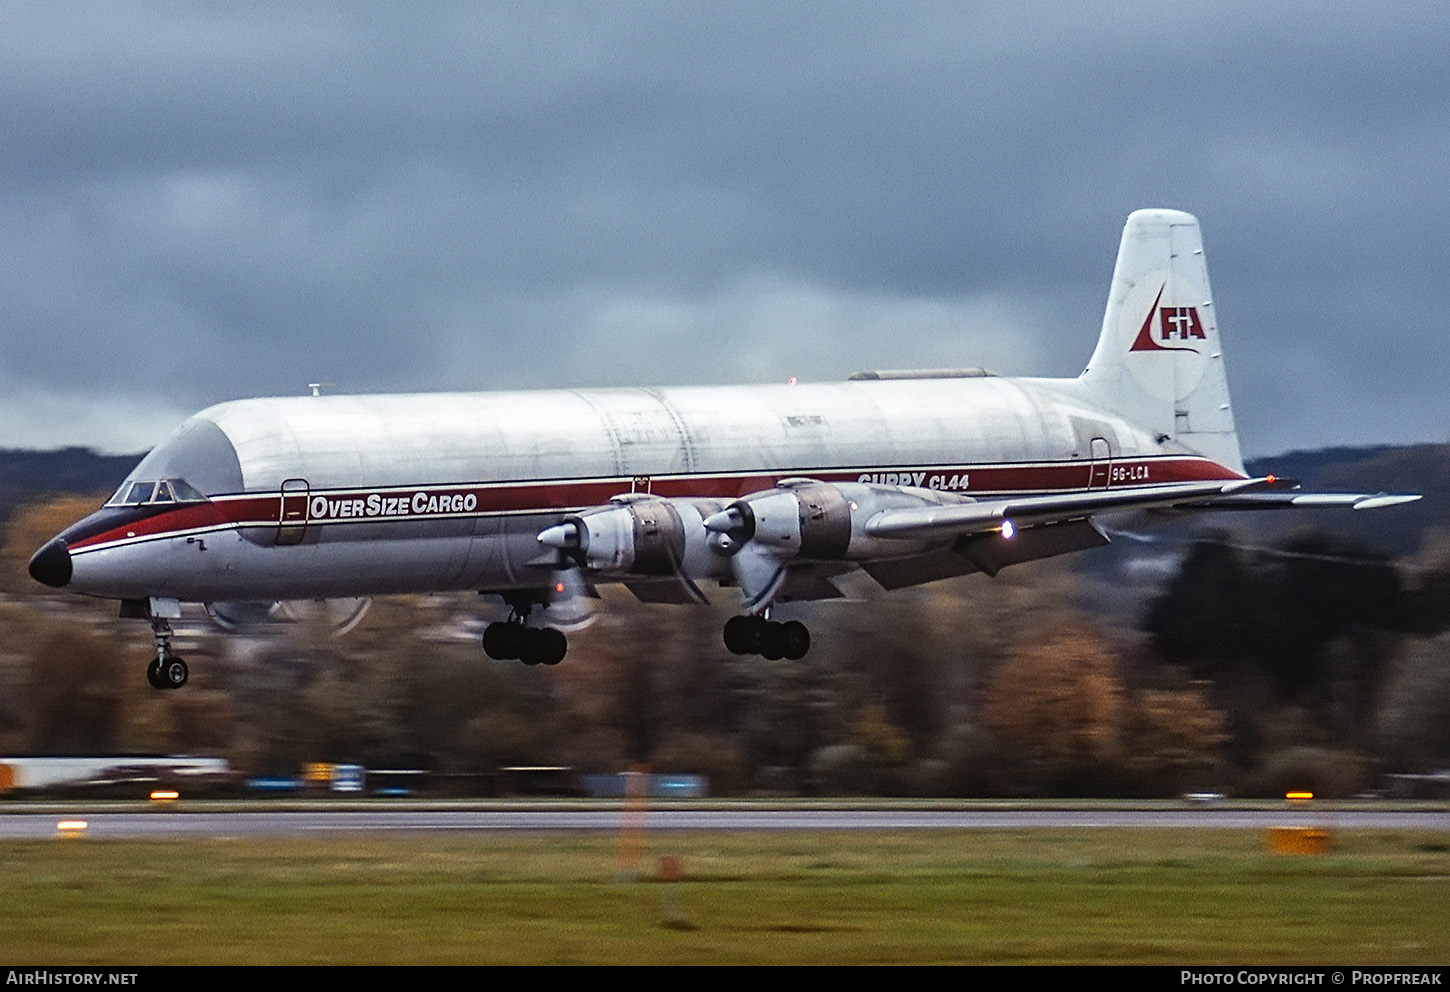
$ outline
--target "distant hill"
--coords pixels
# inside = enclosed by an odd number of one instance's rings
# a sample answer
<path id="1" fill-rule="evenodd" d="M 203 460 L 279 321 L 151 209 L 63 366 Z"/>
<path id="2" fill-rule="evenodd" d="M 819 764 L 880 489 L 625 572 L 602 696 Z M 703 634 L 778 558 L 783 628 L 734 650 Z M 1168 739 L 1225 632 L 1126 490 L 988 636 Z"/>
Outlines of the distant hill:
<path id="1" fill-rule="evenodd" d="M 25 502 L 58 494 L 110 496 L 143 455 L 103 455 L 86 448 L 73 447 L 52 451 L 39 451 L 0 449 L 0 521 L 8 519 L 15 508 Z"/>
<path id="2" fill-rule="evenodd" d="M 1169 521 L 1143 516 L 1108 523 L 1115 532 L 1112 546 L 1070 557 L 1070 568 L 1084 580 L 1085 605 L 1101 617 L 1114 617 L 1136 626 L 1146 595 L 1154 595 L 1176 570 L 1179 558 L 1198 538 L 1216 533 L 1226 534 L 1230 543 L 1249 548 L 1270 548 L 1294 532 L 1312 529 L 1328 533 L 1356 545 L 1397 558 L 1416 554 L 1431 528 L 1450 530 L 1450 444 L 1426 444 L 1405 446 L 1337 447 L 1249 459 L 1245 467 L 1252 476 L 1274 475 L 1298 480 L 1306 492 L 1415 492 L 1424 496 L 1415 503 L 1369 511 L 1340 509 L 1209 513 Z"/>
<path id="3" fill-rule="evenodd" d="M 1299 480 L 1306 491 L 1412 492 L 1424 495 L 1418 503 L 1381 511 L 1262 514 L 1264 531 L 1275 533 L 1310 525 L 1351 537 L 1363 544 L 1397 554 L 1409 554 L 1418 549 L 1425 531 L 1431 527 L 1450 528 L 1450 444 L 1420 444 L 1416 445 L 1321 449 L 1248 460 L 1247 466 L 1251 475 L 1275 474 Z"/>

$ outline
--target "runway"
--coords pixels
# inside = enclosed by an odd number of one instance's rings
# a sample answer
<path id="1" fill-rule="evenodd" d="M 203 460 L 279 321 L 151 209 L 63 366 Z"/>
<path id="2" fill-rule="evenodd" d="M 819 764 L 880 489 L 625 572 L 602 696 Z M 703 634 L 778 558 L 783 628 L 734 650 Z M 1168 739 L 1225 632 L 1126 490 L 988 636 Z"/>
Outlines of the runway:
<path id="1" fill-rule="evenodd" d="M 1002 810 L 784 809 L 721 808 L 653 809 L 645 814 L 644 829 L 660 831 L 890 831 L 913 830 L 1045 830 L 1111 828 L 1196 829 L 1265 829 L 1275 826 L 1327 827 L 1337 829 L 1450 831 L 1450 810 L 1210 810 L 1198 809 L 1092 810 L 1030 809 Z M 189 811 L 175 808 L 146 812 L 89 811 L 52 808 L 32 812 L 0 814 L 0 839 L 54 838 L 62 821 L 84 821 L 84 835 L 96 838 L 247 837 L 424 832 L 486 833 L 491 832 L 616 832 L 625 824 L 626 813 L 620 808 L 429 810 Z"/>

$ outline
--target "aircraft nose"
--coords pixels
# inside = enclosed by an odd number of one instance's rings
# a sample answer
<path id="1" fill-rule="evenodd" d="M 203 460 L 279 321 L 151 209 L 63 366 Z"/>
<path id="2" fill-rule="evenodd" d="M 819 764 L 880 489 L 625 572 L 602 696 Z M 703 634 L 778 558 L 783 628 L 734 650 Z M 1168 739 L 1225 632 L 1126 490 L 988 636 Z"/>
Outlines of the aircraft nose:
<path id="1" fill-rule="evenodd" d="M 58 537 L 46 543 L 34 554 L 29 563 L 29 573 L 37 581 L 48 586 L 59 588 L 66 586 L 71 580 L 73 572 L 72 560 L 65 542 Z"/>

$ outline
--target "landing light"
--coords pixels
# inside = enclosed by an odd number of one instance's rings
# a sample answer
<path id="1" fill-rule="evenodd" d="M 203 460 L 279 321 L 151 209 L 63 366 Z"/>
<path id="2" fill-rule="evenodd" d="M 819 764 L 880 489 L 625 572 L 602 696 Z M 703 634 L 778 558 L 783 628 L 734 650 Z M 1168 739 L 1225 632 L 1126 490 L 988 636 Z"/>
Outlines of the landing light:
<path id="1" fill-rule="evenodd" d="M 1006 540 L 1011 540 L 1014 536 L 1016 532 L 1016 528 L 1011 520 L 1004 520 L 1001 527 L 1001 531 L 1002 537 Z"/>

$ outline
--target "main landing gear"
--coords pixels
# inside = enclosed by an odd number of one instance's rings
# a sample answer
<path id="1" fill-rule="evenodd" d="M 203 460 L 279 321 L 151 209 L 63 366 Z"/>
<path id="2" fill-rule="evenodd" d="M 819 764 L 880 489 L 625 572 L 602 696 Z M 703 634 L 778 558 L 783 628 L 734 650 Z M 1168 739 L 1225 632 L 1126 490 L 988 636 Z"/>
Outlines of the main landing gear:
<path id="1" fill-rule="evenodd" d="M 810 633 L 801 621 L 774 622 L 757 615 L 742 615 L 733 617 L 725 623 L 723 632 L 724 644 L 735 655 L 757 654 L 768 660 L 790 659 L 797 660 L 804 657 L 810 646 Z"/>
<path id="2" fill-rule="evenodd" d="M 512 609 L 507 621 L 490 623 L 483 632 L 482 643 L 485 653 L 494 660 L 519 660 L 528 665 L 554 665 L 563 660 L 567 651 L 567 639 L 561 631 L 551 627 L 530 627 L 526 625 L 533 606 L 533 598 L 529 596 L 505 597 Z"/>
<path id="3" fill-rule="evenodd" d="M 173 632 L 167 620 L 162 618 L 152 618 L 151 623 L 158 656 L 146 668 L 146 677 L 149 684 L 155 689 L 177 689 L 186 684 L 189 676 L 188 666 L 180 656 L 171 653 L 170 644 Z"/>
<path id="4" fill-rule="evenodd" d="M 492 623 L 485 628 L 482 641 L 485 652 L 490 658 L 498 660 L 519 660 L 528 665 L 554 665 L 563 659 L 567 651 L 567 640 L 564 634 L 553 628 L 527 628 L 521 621 L 511 620 Z"/>

